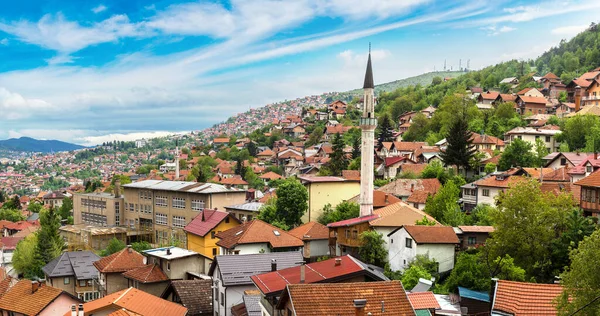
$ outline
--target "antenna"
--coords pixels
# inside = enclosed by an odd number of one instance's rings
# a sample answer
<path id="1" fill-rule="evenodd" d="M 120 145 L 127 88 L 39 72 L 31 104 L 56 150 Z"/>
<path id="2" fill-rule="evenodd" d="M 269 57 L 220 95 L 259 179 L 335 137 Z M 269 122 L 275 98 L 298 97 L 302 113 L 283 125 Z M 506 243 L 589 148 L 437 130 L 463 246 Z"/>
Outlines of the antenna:
<path id="1" fill-rule="evenodd" d="M 369 55 L 371 52 L 371 42 L 369 42 Z"/>

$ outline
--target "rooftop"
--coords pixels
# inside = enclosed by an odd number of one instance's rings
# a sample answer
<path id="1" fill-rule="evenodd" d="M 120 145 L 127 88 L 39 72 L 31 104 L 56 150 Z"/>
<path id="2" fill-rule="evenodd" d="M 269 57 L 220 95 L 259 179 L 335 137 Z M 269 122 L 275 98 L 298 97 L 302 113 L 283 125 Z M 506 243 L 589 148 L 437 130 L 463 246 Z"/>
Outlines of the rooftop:
<path id="1" fill-rule="evenodd" d="M 329 239 L 329 231 L 327 227 L 317 222 L 312 221 L 307 223 L 293 229 L 288 232 L 290 234 L 300 239 L 305 240 L 312 240 Z"/>
<path id="2" fill-rule="evenodd" d="M 212 301 L 212 280 L 173 280 L 170 286 L 180 299 L 182 305 L 188 308 L 189 315 L 207 314 L 211 314 L 213 310 Z"/>
<path id="3" fill-rule="evenodd" d="M 424 309 L 439 309 L 441 308 L 437 300 L 432 292 L 428 291 L 424 292 L 407 293 L 410 302 L 412 306 L 415 310 Z"/>
<path id="4" fill-rule="evenodd" d="M 142 283 L 149 283 L 164 282 L 169 280 L 168 276 L 164 273 L 158 265 L 154 264 L 148 264 L 146 266 L 130 270 L 122 274 L 125 278 L 132 279 Z"/>
<path id="5" fill-rule="evenodd" d="M 90 314 L 108 308 L 117 309 L 121 309 L 141 315 L 186 315 L 189 310 L 185 307 L 173 302 L 168 301 L 131 287 L 126 289 L 110 294 L 102 298 L 83 304 L 85 312 Z M 71 315 L 69 311 L 65 316 Z"/>
<path id="6" fill-rule="evenodd" d="M 210 210 L 206 209 L 201 212 L 197 216 L 193 218 L 191 222 L 187 224 L 184 228 L 185 231 L 203 237 L 220 224 L 224 220 L 229 216 L 231 219 L 239 223 L 238 219 L 226 212 L 215 210 Z"/>
<path id="7" fill-rule="evenodd" d="M 171 260 L 192 256 L 201 255 L 194 251 L 189 250 L 177 247 L 172 246 L 170 247 L 166 247 L 151 249 L 143 251 L 144 254 L 150 256 L 157 257 L 162 259 Z"/>
<path id="8" fill-rule="evenodd" d="M 26 315 L 36 315 L 46 308 L 46 306 L 56 299 L 56 298 L 64 292 L 57 288 L 41 284 L 37 291 L 32 294 L 32 281 L 28 280 L 21 280 L 8 290 L 0 299 L 0 310 L 10 311 Z"/>
<path id="9" fill-rule="evenodd" d="M 299 265 L 303 260 L 302 253 L 298 251 L 291 252 L 279 252 L 258 254 L 236 255 L 222 255 L 216 256 L 211 266 L 208 274 L 212 276 L 218 265 L 220 277 L 225 286 L 246 285 L 252 284 L 251 276 L 271 271 L 271 266 L 272 260 L 275 260 L 278 269 L 283 269 Z"/>
<path id="10" fill-rule="evenodd" d="M 239 244 L 244 244 L 267 243 L 273 248 L 301 247 L 305 244 L 301 240 L 285 231 L 262 221 L 256 219 L 217 234 L 217 236 L 220 240 L 216 244 L 229 250 Z"/>
<path id="11" fill-rule="evenodd" d="M 98 271 L 93 264 L 93 262 L 100 260 L 100 257 L 91 251 L 74 251 L 72 252 L 64 252 L 58 257 L 54 259 L 42 268 L 43 272 L 50 278 L 68 276 L 74 276 L 78 280 L 83 280 L 94 279 L 98 277 Z"/>
<path id="12" fill-rule="evenodd" d="M 243 192 L 243 190 L 235 188 L 229 188 L 223 185 L 212 183 L 203 183 L 184 181 L 175 181 L 153 180 L 145 180 L 124 185 L 122 186 L 126 188 L 132 188 L 154 190 L 171 191 L 204 194 L 235 192 Z"/>
<path id="13" fill-rule="evenodd" d="M 455 233 L 453 228 L 448 226 L 431 226 L 411 225 L 407 225 L 400 228 L 399 229 L 404 228 L 417 244 L 458 244 L 459 242 L 458 238 Z M 397 230 L 391 232 L 388 236 L 394 234 Z"/>
<path id="14" fill-rule="evenodd" d="M 104 273 L 113 273 L 129 271 L 129 270 L 145 266 L 144 262 L 146 258 L 141 254 L 129 247 L 103 258 L 93 263 L 93 265 L 97 268 L 99 272 Z"/>
<path id="15" fill-rule="evenodd" d="M 557 284 L 541 284 L 498 280 L 496 293 L 493 299 L 494 304 L 492 307 L 493 311 L 499 311 L 521 316 L 536 315 L 557 315 L 557 311 L 552 301 L 562 293 L 562 286 Z"/>
<path id="16" fill-rule="evenodd" d="M 224 207 L 228 209 L 244 211 L 258 212 L 260 209 L 264 204 L 265 203 L 257 202 L 247 202 L 247 203 L 229 206 Z"/>

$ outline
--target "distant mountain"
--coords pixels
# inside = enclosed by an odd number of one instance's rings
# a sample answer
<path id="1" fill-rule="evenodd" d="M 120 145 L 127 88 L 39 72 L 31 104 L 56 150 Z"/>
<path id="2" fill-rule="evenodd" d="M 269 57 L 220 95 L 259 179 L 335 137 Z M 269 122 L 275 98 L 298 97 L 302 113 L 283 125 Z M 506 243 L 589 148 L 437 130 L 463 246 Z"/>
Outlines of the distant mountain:
<path id="1" fill-rule="evenodd" d="M 0 149 L 15 151 L 28 152 L 41 152 L 45 153 L 52 152 L 69 151 L 86 148 L 82 146 L 56 140 L 39 140 L 27 137 L 22 137 L 18 139 L 14 138 L 6 140 L 0 140 Z"/>

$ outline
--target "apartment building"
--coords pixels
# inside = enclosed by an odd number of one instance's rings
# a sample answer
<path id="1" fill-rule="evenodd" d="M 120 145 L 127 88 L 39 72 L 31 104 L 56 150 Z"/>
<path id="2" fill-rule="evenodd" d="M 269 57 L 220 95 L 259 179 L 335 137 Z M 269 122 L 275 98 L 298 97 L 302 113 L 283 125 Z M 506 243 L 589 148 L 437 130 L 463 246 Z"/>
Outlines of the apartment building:
<path id="1" fill-rule="evenodd" d="M 105 193 L 75 193 L 73 196 L 73 207 L 74 225 L 85 224 L 106 227 L 120 226 L 122 223 L 122 213 L 124 209 L 124 199 L 117 191 L 117 194 Z"/>
<path id="2" fill-rule="evenodd" d="M 521 139 L 524 141 L 529 142 L 532 146 L 532 151 L 536 150 L 535 149 L 536 140 L 540 139 L 543 141 L 548 152 L 559 152 L 560 142 L 556 141 L 555 136 L 561 132 L 559 129 L 536 128 L 530 127 L 517 127 L 505 133 L 505 137 L 504 141 L 507 145 L 511 143 L 514 139 Z"/>

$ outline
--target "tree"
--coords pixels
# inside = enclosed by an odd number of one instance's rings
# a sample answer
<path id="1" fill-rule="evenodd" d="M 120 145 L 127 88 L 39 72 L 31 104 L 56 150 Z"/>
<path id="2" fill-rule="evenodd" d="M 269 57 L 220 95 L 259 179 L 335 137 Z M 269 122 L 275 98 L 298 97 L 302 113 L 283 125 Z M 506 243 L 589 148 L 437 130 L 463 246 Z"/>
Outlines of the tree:
<path id="1" fill-rule="evenodd" d="M 425 179 L 429 179 L 436 178 L 443 184 L 450 178 L 450 175 L 443 166 L 441 162 L 437 160 L 434 160 L 428 164 L 423 170 L 421 174 L 421 177 Z"/>
<path id="2" fill-rule="evenodd" d="M 470 162 L 476 151 L 472 144 L 471 138 L 473 133 L 468 130 L 468 123 L 465 116 L 461 116 L 452 124 L 448 133 L 446 136 L 447 143 L 447 147 L 445 151 L 441 153 L 441 157 L 446 165 L 454 165 L 464 168 L 465 172 L 470 168 Z"/>
<path id="3" fill-rule="evenodd" d="M 25 218 L 21 213 L 21 212 L 15 209 L 6 209 L 2 208 L 1 210 L 0 208 L 0 220 L 7 220 L 13 222 L 17 222 L 25 219 Z"/>
<path id="4" fill-rule="evenodd" d="M 393 141 L 393 125 L 391 117 L 390 119 L 390 114 L 386 112 L 380 117 L 378 121 L 378 125 L 377 129 L 379 130 L 378 139 L 379 143 Z"/>
<path id="5" fill-rule="evenodd" d="M 490 163 L 492 162 L 485 164 L 484 171 L 487 175 L 488 174 L 492 173 L 496 171 L 497 165 L 494 163 Z"/>
<path id="6" fill-rule="evenodd" d="M 126 248 L 126 244 L 121 240 L 116 238 L 112 238 L 109 242 L 106 248 L 100 251 L 100 256 L 105 257 L 120 251 Z"/>
<path id="7" fill-rule="evenodd" d="M 71 214 L 72 209 L 73 211 L 73 203 L 71 199 L 72 198 L 66 197 L 63 199 L 63 203 L 61 206 L 58 211 L 58 214 L 62 220 L 67 219 Z"/>
<path id="8" fill-rule="evenodd" d="M 21 206 L 20 199 L 18 195 L 14 195 L 13 197 L 8 200 L 2 205 L 2 209 L 17 210 L 21 210 Z"/>
<path id="9" fill-rule="evenodd" d="M 535 153 L 535 158 L 533 164 L 533 166 L 538 167 L 543 167 L 544 161 L 544 157 L 548 155 L 548 150 L 545 143 L 541 138 L 537 138 L 535 141 L 535 147 L 534 145 Z"/>
<path id="10" fill-rule="evenodd" d="M 51 208 L 47 210 L 43 209 L 40 213 L 40 228 L 37 233 L 37 243 L 35 251 L 35 258 L 42 267 L 58 256 L 66 246 L 64 240 L 59 234 L 60 218 L 54 208 Z"/>
<path id="11" fill-rule="evenodd" d="M 43 207 L 41 203 L 35 202 L 30 202 L 30 203 L 27 208 L 27 210 L 33 213 L 39 213 L 42 209 Z"/>
<path id="12" fill-rule="evenodd" d="M 305 186 L 296 179 L 294 178 L 288 178 L 278 187 L 277 192 L 276 206 L 278 215 L 280 220 L 290 227 L 294 227 L 301 224 L 301 219 L 308 207 L 308 192 Z"/>
<path id="13" fill-rule="evenodd" d="M 365 231 L 360 234 L 359 239 L 361 245 L 358 250 L 358 254 L 363 262 L 375 265 L 380 267 L 384 267 L 387 262 L 387 258 L 388 254 L 384 246 L 385 242 L 382 235 L 375 231 Z"/>
<path id="14" fill-rule="evenodd" d="M 535 157 L 532 151 L 532 146 L 530 143 L 517 138 L 516 138 L 506 147 L 499 161 L 498 167 L 502 170 L 507 170 L 513 167 L 530 167 L 534 166 Z"/>
<path id="15" fill-rule="evenodd" d="M 333 151 L 330 156 L 331 159 L 328 166 L 333 175 L 340 176 L 343 170 L 346 170 L 348 163 L 348 159 L 347 159 L 344 151 L 345 145 L 341 136 L 338 132 L 334 137 L 333 141 L 332 150 Z"/>
<path id="16" fill-rule="evenodd" d="M 425 207 L 424 211 L 433 217 L 438 221 L 446 225 L 455 226 L 464 224 L 465 218 L 458 205 L 458 201 L 460 192 L 460 189 L 453 180 L 449 180 L 441 187 L 437 194 L 428 198 Z"/>
<path id="17" fill-rule="evenodd" d="M 410 290 L 414 288 L 418 283 L 420 278 L 426 279 L 427 280 L 431 280 L 432 276 L 426 269 L 417 265 L 408 267 L 403 273 L 401 280 L 403 285 L 406 290 Z"/>
<path id="18" fill-rule="evenodd" d="M 561 274 L 561 283 L 563 287 L 562 295 L 557 300 L 557 307 L 559 311 L 559 315 L 573 315 L 576 310 L 583 308 L 578 315 L 583 315 L 596 316 L 600 307 L 600 301 L 596 300 L 600 293 L 600 265 L 595 264 L 600 256 L 600 230 L 596 230 L 591 235 L 587 237 L 580 243 L 578 248 L 573 250 L 570 254 L 571 264 L 568 270 Z M 590 305 L 584 308 L 588 303 Z"/>
<path id="19" fill-rule="evenodd" d="M 145 241 L 140 241 L 138 242 L 133 242 L 131 245 L 132 249 L 140 253 L 146 250 L 152 249 L 153 248 L 151 244 L 149 242 Z"/>
<path id="20" fill-rule="evenodd" d="M 352 159 L 360 159 L 361 155 L 361 137 L 357 137 L 353 139 L 352 148 Z"/>
<path id="21" fill-rule="evenodd" d="M 430 220 L 424 215 L 422 219 L 416 221 L 415 224 L 415 225 L 430 226 L 434 226 L 438 223 L 436 221 Z"/>
<path id="22" fill-rule="evenodd" d="M 37 233 L 29 234 L 29 235 L 20 241 L 18 243 L 14 252 L 12 260 L 13 267 L 21 274 L 23 274 L 25 278 L 29 279 L 40 278 L 44 276 L 42 270 L 43 265 L 35 259 L 37 240 Z"/>
<path id="23" fill-rule="evenodd" d="M 324 225 L 335 222 L 358 217 L 360 212 L 360 207 L 357 203 L 344 201 L 339 204 L 333 209 L 330 204 L 325 205 L 323 209 L 323 213 L 319 217 L 317 221 Z"/>
<path id="24" fill-rule="evenodd" d="M 578 209 L 573 209 L 568 215 L 566 225 L 566 229 L 559 238 L 553 240 L 552 251 L 552 261 L 555 271 L 553 274 L 558 275 L 566 267 L 570 265 L 569 255 L 570 251 L 577 248 L 580 242 L 587 236 L 591 235 L 594 231 L 596 227 L 591 218 L 584 216 L 582 211 Z"/>
<path id="25" fill-rule="evenodd" d="M 468 221 L 471 225 L 482 226 L 493 226 L 494 223 L 489 213 L 495 212 L 495 208 L 488 204 L 482 203 L 484 204 L 478 204 L 471 212 Z"/>
<path id="26" fill-rule="evenodd" d="M 307 140 L 305 145 L 308 146 L 312 146 L 319 143 L 324 133 L 324 131 L 323 127 L 319 126 L 317 126 L 309 136 L 308 140 Z"/>

